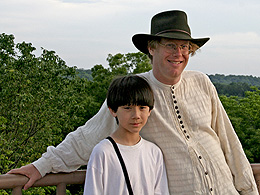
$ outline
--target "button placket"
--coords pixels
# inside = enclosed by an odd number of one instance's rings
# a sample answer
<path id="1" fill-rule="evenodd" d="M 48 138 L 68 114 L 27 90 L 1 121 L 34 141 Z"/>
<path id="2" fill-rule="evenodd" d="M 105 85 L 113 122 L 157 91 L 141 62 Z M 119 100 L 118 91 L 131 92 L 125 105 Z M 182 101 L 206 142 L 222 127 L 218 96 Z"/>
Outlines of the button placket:
<path id="1" fill-rule="evenodd" d="M 213 186 L 212 185 L 209 179 L 209 175 L 208 171 L 205 171 L 206 180 L 207 180 L 209 188 L 210 194 L 214 194 L 213 189 L 213 188 L 209 186 Z"/>
<path id="2" fill-rule="evenodd" d="M 185 127 L 185 123 L 183 121 L 180 110 L 179 111 L 178 101 L 176 100 L 176 96 L 174 92 L 174 86 L 172 86 L 171 89 L 174 106 L 175 112 L 179 122 L 180 128 L 184 135 L 187 141 L 191 140 L 190 139 L 190 134 L 189 136 L 188 132 Z M 212 186 L 210 179 L 210 174 L 205 168 L 204 170 L 205 178 L 208 185 L 209 192 L 211 195 L 215 194 L 213 189 Z M 198 155 L 199 160 L 201 163 L 203 167 L 205 167 L 203 161 L 202 155 Z"/>
<path id="3" fill-rule="evenodd" d="M 191 137 L 187 134 L 187 130 L 186 130 L 181 116 L 178 105 L 176 104 L 178 103 L 176 99 L 176 97 L 174 93 L 174 86 L 172 86 L 171 89 L 172 95 L 174 106 L 174 107 L 177 117 L 178 118 L 181 129 L 186 139 L 189 140 L 190 138 Z"/>
<path id="4" fill-rule="evenodd" d="M 210 193 L 210 194 L 214 194 L 213 189 L 211 186 L 212 186 L 212 184 L 209 177 L 210 177 L 209 173 L 210 174 L 206 169 L 204 172 L 206 180 L 207 181 Z M 200 155 L 199 157 L 200 161 L 202 158 Z"/>
<path id="5" fill-rule="evenodd" d="M 210 192 L 211 195 L 213 195 L 214 194 L 211 181 L 210 178 L 210 173 L 206 167 L 207 167 L 205 163 L 205 159 L 203 158 L 202 154 L 200 154 L 196 149 L 195 152 L 202 167 L 202 171 L 204 171 L 205 179 L 206 183 L 207 181 L 208 188 Z"/>

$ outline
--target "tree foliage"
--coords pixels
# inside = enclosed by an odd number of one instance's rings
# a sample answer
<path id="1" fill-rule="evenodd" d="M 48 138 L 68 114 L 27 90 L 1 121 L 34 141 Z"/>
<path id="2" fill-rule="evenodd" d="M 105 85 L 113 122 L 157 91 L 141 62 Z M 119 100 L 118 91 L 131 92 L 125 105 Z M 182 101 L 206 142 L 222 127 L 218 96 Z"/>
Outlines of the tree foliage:
<path id="1" fill-rule="evenodd" d="M 12 168 L 19 167 L 40 157 L 48 145 L 56 145 L 61 142 L 65 135 L 76 127 L 83 124 L 88 118 L 90 118 L 99 107 L 99 105 L 92 101 L 93 97 L 87 93 L 89 80 L 76 78 L 76 69 L 66 66 L 65 62 L 54 53 L 56 52 L 43 49 L 40 57 L 36 57 L 33 53 L 35 50 L 31 43 L 24 42 L 15 44 L 13 35 L 1 34 L 0 41 L 0 71 L 1 75 L 0 80 L 0 134 L 1 139 L 0 144 L 0 150 L 1 158 L 6 159 L 0 161 L 0 172 L 3 173 Z"/>
<path id="2" fill-rule="evenodd" d="M 93 80 L 91 90 L 95 92 L 95 97 L 97 102 L 103 102 L 105 99 L 107 90 L 112 79 L 116 77 L 117 76 L 121 76 L 129 74 L 134 74 L 141 73 L 146 71 L 151 70 L 152 66 L 151 66 L 149 58 L 144 54 L 140 52 L 136 53 L 121 54 L 119 53 L 114 55 L 110 54 L 109 54 L 107 59 L 108 63 L 108 68 L 106 68 L 101 65 L 96 65 L 91 69 Z"/>
<path id="3" fill-rule="evenodd" d="M 245 97 L 241 98 L 242 97 L 233 96 L 229 97 L 225 96 L 220 96 L 221 101 L 227 112 L 239 138 L 242 144 L 246 154 L 251 163 L 260 163 L 260 90 L 256 87 L 252 87 L 253 91 L 249 91 L 245 93 Z"/>
<path id="4" fill-rule="evenodd" d="M 0 37 L 0 127 L 1 138 L 0 147 L 2 156 L 7 160 L 0 162 L 0 171 L 2 173 L 11 168 L 19 167 L 38 158 L 46 149 L 47 145 L 57 145 L 68 133 L 84 123 L 96 113 L 106 97 L 106 92 L 110 82 L 116 76 L 137 73 L 152 69 L 148 59 L 144 54 L 136 53 L 109 55 L 107 59 L 110 68 L 105 68 L 101 65 L 96 65 L 91 69 L 92 75 L 92 80 L 78 77 L 75 67 L 68 67 L 64 61 L 53 51 L 49 51 L 42 48 L 42 54 L 37 58 L 33 53 L 35 50 L 31 43 L 24 42 L 15 44 L 13 35 L 7 35 L 3 33 Z M 37 141 L 37 147 L 34 146 Z"/>
<path id="5" fill-rule="evenodd" d="M 217 90 L 218 94 L 222 95 L 231 96 L 235 96 L 244 97 L 246 91 L 253 91 L 250 85 L 246 83 L 242 83 L 238 82 L 237 83 L 233 82 L 229 84 L 217 83 L 213 83 L 215 86 Z"/>

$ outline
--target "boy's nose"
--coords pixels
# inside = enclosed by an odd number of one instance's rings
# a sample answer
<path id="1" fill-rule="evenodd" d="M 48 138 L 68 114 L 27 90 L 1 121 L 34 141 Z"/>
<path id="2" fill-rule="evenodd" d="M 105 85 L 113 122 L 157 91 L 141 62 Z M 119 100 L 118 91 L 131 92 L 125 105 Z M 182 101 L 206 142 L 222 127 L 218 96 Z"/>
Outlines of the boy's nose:
<path id="1" fill-rule="evenodd" d="M 140 118 L 140 110 L 138 108 L 134 108 L 136 109 L 133 109 L 132 113 L 132 117 L 135 118 Z"/>

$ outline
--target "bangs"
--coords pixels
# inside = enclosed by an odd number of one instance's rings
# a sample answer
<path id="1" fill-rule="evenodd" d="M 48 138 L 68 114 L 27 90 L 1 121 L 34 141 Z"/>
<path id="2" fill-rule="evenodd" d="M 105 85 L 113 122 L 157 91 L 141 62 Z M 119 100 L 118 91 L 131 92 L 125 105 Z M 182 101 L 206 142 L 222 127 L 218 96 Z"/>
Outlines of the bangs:
<path id="1" fill-rule="evenodd" d="M 153 93 L 147 81 L 142 78 L 138 76 L 128 76 L 124 77 L 118 78 L 112 82 L 108 91 L 107 98 L 107 104 L 112 110 L 116 112 L 119 106 L 129 105 L 146 106 L 147 106 L 151 109 L 149 110 L 153 109 L 154 102 Z"/>
<path id="2" fill-rule="evenodd" d="M 147 106 L 151 106 L 153 105 L 153 101 L 148 97 L 152 97 L 153 95 L 151 92 L 150 94 L 148 90 L 145 90 L 139 86 L 133 86 L 129 87 L 121 88 L 116 95 L 117 97 L 114 98 L 118 100 L 118 106 L 130 105 Z"/>

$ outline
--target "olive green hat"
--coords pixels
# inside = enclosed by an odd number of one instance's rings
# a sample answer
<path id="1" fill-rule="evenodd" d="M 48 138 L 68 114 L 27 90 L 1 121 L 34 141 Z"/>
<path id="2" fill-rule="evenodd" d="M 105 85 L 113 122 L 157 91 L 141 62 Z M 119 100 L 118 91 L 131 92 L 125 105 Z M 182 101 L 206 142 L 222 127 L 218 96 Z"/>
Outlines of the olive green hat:
<path id="1" fill-rule="evenodd" d="M 151 34 L 135 34 L 132 38 L 132 40 L 136 48 L 142 52 L 146 54 L 148 54 L 148 50 L 147 45 L 148 45 L 148 41 L 151 40 L 159 38 L 168 38 L 182 40 L 187 40 L 198 45 L 200 47 L 204 45 L 209 39 L 210 38 L 197 38 L 195 39 L 191 37 L 191 31 L 188 24 L 187 17 L 186 13 L 182 11 L 177 10 L 173 10 L 171 11 L 167 11 L 159 13 L 154 16 L 151 21 Z"/>

